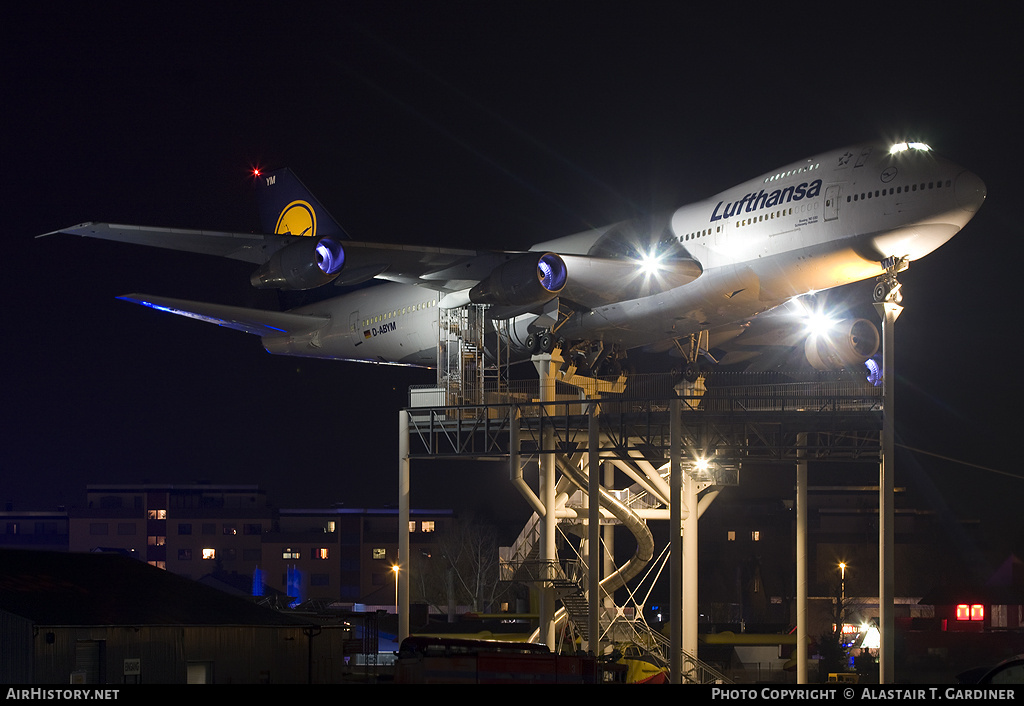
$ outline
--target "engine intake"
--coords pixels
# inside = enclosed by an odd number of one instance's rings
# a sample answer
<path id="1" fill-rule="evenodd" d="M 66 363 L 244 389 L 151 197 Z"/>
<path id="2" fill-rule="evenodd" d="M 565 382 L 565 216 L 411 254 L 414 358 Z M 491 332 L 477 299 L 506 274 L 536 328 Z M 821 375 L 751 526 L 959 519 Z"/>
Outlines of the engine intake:
<path id="1" fill-rule="evenodd" d="M 254 287 L 262 289 L 275 288 L 286 290 L 305 290 L 321 286 L 334 280 L 341 272 L 345 263 L 345 253 L 341 243 L 331 237 L 312 238 L 304 237 L 278 251 L 251 276 L 251 282 Z"/>
<path id="2" fill-rule="evenodd" d="M 554 298 L 567 283 L 567 268 L 561 257 L 553 253 L 546 253 L 539 256 L 535 253 L 529 253 L 510 260 L 494 269 L 490 275 L 472 288 L 469 295 L 470 301 L 476 304 L 484 304 L 510 306 L 530 306 L 547 302 Z"/>
<path id="3" fill-rule="evenodd" d="M 805 344 L 805 354 L 809 363 L 817 370 L 837 370 L 859 366 L 878 351 L 880 339 L 877 327 L 871 322 L 865 319 L 842 320 L 835 324 L 827 334 L 809 336 Z"/>

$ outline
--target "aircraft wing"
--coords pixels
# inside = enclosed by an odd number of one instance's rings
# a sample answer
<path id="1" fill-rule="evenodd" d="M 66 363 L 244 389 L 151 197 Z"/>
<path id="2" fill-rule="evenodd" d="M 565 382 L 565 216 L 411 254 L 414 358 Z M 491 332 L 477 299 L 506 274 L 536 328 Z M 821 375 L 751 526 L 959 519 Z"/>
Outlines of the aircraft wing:
<path id="1" fill-rule="evenodd" d="M 273 253 L 289 244 L 296 236 L 284 235 L 266 235 L 165 228 L 157 227 L 88 222 L 36 236 L 43 237 L 60 233 L 143 245 L 181 251 L 219 256 L 259 264 L 265 262 Z"/>
<path id="2" fill-rule="evenodd" d="M 473 285 L 483 279 L 509 256 L 505 253 L 396 244 L 374 243 L 343 240 L 342 244 L 348 261 L 352 263 L 334 282 L 339 285 L 357 284 L 374 277 L 408 284 L 420 284 L 442 292 L 457 291 Z M 60 233 L 230 258 L 261 265 L 269 261 L 274 254 L 292 244 L 311 239 L 289 234 L 261 234 L 194 230 L 106 223 L 87 222 L 38 236 L 43 237 Z"/>
<path id="3" fill-rule="evenodd" d="M 465 291 L 489 277 L 494 271 L 514 258 L 528 254 L 520 252 L 487 251 L 342 240 L 346 265 L 334 283 L 340 286 L 359 284 L 372 278 L 422 286 L 443 293 Z M 38 236 L 43 237 L 60 233 L 222 257 L 263 265 L 277 253 L 294 244 L 312 242 L 312 238 L 287 234 L 261 234 L 182 229 L 91 222 L 87 222 Z M 695 260 L 678 260 L 665 266 L 653 276 L 642 275 L 634 262 L 614 258 L 579 255 L 562 255 L 568 272 L 568 283 L 562 298 L 588 308 L 619 300 L 633 298 L 679 286 L 695 279 L 703 270 Z"/>
<path id="4" fill-rule="evenodd" d="M 329 317 L 307 315 L 284 312 L 269 311 L 141 294 L 131 294 L 117 297 L 122 300 L 142 305 L 151 308 L 191 318 L 263 337 L 268 336 L 299 335 L 312 331 L 329 322 Z"/>
<path id="5" fill-rule="evenodd" d="M 633 299 L 682 286 L 694 280 L 704 272 L 698 261 L 691 259 L 679 259 L 667 261 L 656 268 L 646 271 L 634 261 L 604 257 L 596 257 L 584 255 L 561 255 L 567 269 L 567 283 L 561 294 L 562 297 L 588 308 L 625 300 Z"/>

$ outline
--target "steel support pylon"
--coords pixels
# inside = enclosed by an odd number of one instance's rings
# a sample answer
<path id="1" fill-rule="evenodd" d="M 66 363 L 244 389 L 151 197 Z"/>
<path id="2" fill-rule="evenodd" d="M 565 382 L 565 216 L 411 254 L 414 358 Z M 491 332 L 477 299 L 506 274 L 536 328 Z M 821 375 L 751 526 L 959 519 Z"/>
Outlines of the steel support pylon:
<path id="1" fill-rule="evenodd" d="M 895 683 L 894 658 L 895 634 L 894 603 L 895 599 L 894 564 L 894 488 L 895 466 L 894 451 L 895 443 L 894 432 L 895 338 L 894 334 L 895 322 L 904 308 L 894 301 L 875 302 L 875 308 L 882 320 L 883 377 L 883 394 L 882 435 L 879 487 L 879 623 L 880 639 L 879 662 L 879 684 Z"/>

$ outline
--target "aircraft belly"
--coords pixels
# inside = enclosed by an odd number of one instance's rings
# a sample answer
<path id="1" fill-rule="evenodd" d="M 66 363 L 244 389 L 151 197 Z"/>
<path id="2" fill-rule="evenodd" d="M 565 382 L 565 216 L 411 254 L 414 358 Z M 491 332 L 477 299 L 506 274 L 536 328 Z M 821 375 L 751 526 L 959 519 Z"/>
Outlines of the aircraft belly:
<path id="1" fill-rule="evenodd" d="M 760 259 L 752 265 L 761 280 L 761 301 L 770 307 L 806 292 L 823 290 L 876 276 L 882 272 L 878 260 L 867 258 L 857 249 L 855 241 L 851 240 L 838 250 L 833 244 L 822 244 Z"/>
<path id="2" fill-rule="evenodd" d="M 871 236 L 870 243 L 875 251 L 885 257 L 893 256 L 902 257 L 907 257 L 911 260 L 915 260 L 935 250 L 954 236 L 960 229 L 958 225 L 945 223 L 931 223 L 927 224 L 913 225 Z"/>
<path id="3" fill-rule="evenodd" d="M 265 349 L 271 354 L 329 359 L 338 359 L 359 362 L 402 364 L 429 367 L 436 365 L 436 348 L 417 348 L 401 340 L 397 334 L 392 342 L 357 341 L 354 337 L 346 335 L 324 336 L 318 338 L 314 335 L 297 337 L 266 337 L 262 339 Z"/>

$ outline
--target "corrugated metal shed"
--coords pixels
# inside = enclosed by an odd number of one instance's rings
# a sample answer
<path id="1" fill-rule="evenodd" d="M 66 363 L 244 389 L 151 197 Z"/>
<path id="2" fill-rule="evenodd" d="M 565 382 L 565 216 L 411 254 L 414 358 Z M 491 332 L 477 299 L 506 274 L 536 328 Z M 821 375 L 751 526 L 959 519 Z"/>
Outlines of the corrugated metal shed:
<path id="1" fill-rule="evenodd" d="M 119 555 L 0 550 L 0 683 L 67 683 L 71 677 L 90 683 L 185 683 L 192 678 L 217 683 L 319 683 L 335 681 L 344 665 L 344 645 L 349 632 L 275 611 Z"/>
<path id="2" fill-rule="evenodd" d="M 85 554 L 12 550 L 0 550 L 0 609 L 39 624 L 58 625 L 281 625 L 300 626 L 307 623 L 140 562 L 114 554 Z"/>

